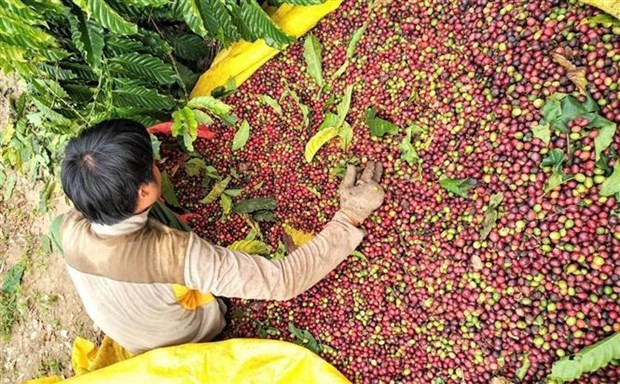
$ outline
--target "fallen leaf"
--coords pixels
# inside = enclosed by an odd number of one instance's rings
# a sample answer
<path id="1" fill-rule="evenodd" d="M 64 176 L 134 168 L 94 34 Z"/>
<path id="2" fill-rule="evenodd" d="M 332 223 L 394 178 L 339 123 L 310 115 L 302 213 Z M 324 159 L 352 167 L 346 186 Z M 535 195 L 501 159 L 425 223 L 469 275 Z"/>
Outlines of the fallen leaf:
<path id="1" fill-rule="evenodd" d="M 313 234 L 302 231 L 295 228 L 285 223 L 283 226 L 284 233 L 289 236 L 295 246 L 299 247 L 307 243 L 312 240 Z"/>
<path id="2" fill-rule="evenodd" d="M 557 53 L 553 53 L 552 56 L 553 60 L 567 71 L 566 76 L 572 81 L 582 94 L 586 95 L 587 80 L 585 76 L 585 68 L 581 67 L 577 67 L 572 63 L 564 56 Z"/>
<path id="3" fill-rule="evenodd" d="M 282 241 L 285 245 L 287 254 L 291 254 L 293 252 L 299 247 L 295 245 L 295 244 L 292 238 L 288 233 L 284 232 L 282 235 Z"/>
<path id="4" fill-rule="evenodd" d="M 481 259 L 478 255 L 473 255 L 471 259 L 473 269 L 477 271 L 482 270 L 484 267 L 484 265 Z"/>
<path id="5" fill-rule="evenodd" d="M 513 382 L 506 378 L 502 376 L 500 376 L 492 378 L 490 384 L 513 384 Z"/>
<path id="6" fill-rule="evenodd" d="M 531 127 L 532 132 L 534 137 L 538 138 L 546 144 L 544 145 L 548 145 L 550 141 L 551 135 L 550 127 L 548 123 L 544 123 L 546 124 L 537 124 Z"/>

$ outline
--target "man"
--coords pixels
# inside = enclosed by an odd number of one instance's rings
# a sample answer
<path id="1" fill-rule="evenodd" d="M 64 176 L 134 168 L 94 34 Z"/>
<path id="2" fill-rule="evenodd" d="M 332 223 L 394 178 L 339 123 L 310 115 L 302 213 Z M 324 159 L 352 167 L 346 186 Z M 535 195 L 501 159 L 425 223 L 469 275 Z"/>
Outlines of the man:
<path id="1" fill-rule="evenodd" d="M 218 296 L 270 300 L 288 300 L 306 291 L 331 271 L 357 247 L 365 234 L 358 226 L 383 202 L 384 192 L 378 183 L 382 168 L 379 163 L 369 162 L 356 185 L 356 169 L 350 165 L 339 191 L 341 207 L 321 233 L 283 259 L 273 262 L 265 258 L 213 245 L 191 232 L 177 231 L 147 217 L 151 207 L 161 196 L 161 174 L 154 162 L 149 135 L 143 126 L 127 120 L 110 120 L 87 129 L 67 145 L 61 173 L 63 189 L 76 208 L 63 216 L 59 239 L 69 273 L 90 317 L 111 338 L 133 353 L 140 353 L 158 347 L 210 340 L 224 329 L 226 308 L 222 301 L 209 295 L 194 307 L 181 304 L 175 292 L 179 285 Z"/>

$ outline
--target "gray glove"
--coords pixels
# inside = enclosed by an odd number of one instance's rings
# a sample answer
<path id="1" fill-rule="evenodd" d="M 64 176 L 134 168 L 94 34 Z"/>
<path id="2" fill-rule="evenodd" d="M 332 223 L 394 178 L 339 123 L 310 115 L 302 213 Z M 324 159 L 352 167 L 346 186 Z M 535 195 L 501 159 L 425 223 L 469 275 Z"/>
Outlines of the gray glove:
<path id="1" fill-rule="evenodd" d="M 383 169 L 381 162 L 368 161 L 360 179 L 356 182 L 356 169 L 354 165 L 348 165 L 345 176 L 339 188 L 340 202 L 340 211 L 347 215 L 354 225 L 358 226 L 375 210 L 382 204 L 385 194 L 383 189 L 379 184 Z"/>

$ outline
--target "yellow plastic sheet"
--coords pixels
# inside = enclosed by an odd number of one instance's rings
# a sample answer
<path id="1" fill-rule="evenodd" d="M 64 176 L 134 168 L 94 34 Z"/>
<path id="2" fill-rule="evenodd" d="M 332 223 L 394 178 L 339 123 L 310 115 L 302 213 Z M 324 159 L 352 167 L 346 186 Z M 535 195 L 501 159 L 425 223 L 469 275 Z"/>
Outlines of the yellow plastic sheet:
<path id="1" fill-rule="evenodd" d="M 237 87 L 245 81 L 257 70 L 280 51 L 267 45 L 264 40 L 260 39 L 254 42 L 239 41 L 218 53 L 211 66 L 199 79 L 191 93 L 190 97 L 210 95 L 213 90 L 226 84 L 232 77 Z M 270 15 L 271 19 L 286 33 L 297 38 L 302 36 L 312 28 L 326 15 L 340 6 L 342 0 L 327 0 L 324 4 L 309 6 L 293 6 L 289 4 L 283 4 Z"/>
<path id="2" fill-rule="evenodd" d="M 307 349 L 294 344 L 281 341 L 256 339 L 233 339 L 225 341 L 199 344 L 192 344 L 156 349 L 109 366 L 62 381 L 57 378 L 48 378 L 27 382 L 27 384 L 53 383 L 58 382 L 75 384 L 86 383 L 147 383 L 152 384 L 193 383 L 257 383 L 280 384 L 298 383 L 311 384 L 344 384 L 350 382 L 338 370 Z M 85 348 L 81 353 L 91 354 L 92 350 Z M 91 361 L 87 356 L 80 364 Z"/>
<path id="3" fill-rule="evenodd" d="M 91 341 L 79 337 L 75 339 L 72 351 L 72 367 L 77 376 L 97 370 L 127 359 L 131 358 L 133 355 L 107 336 L 103 340 L 101 346 L 97 348 Z"/>
<path id="4" fill-rule="evenodd" d="M 620 0 L 581 0 L 581 2 L 594 6 L 608 13 L 618 19 L 620 19 Z"/>

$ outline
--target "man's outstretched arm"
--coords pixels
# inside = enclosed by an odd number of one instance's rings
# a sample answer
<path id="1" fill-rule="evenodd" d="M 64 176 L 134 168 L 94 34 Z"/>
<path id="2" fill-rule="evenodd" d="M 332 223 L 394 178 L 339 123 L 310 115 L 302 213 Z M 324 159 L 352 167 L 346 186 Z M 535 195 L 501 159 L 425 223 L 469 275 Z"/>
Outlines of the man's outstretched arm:
<path id="1" fill-rule="evenodd" d="M 265 258 L 212 245 L 193 233 L 190 239 L 184 270 L 185 284 L 189 287 L 222 296 L 254 299 L 287 300 L 300 294 L 309 289 L 334 269 L 358 246 L 365 233 L 357 227 L 365 219 L 383 202 L 384 191 L 378 183 L 381 175 L 381 166 L 370 161 L 357 184 L 354 166 L 349 167 L 339 191 L 341 199 L 341 209 L 317 236 L 309 242 L 298 248 L 285 258 L 274 262 Z"/>

